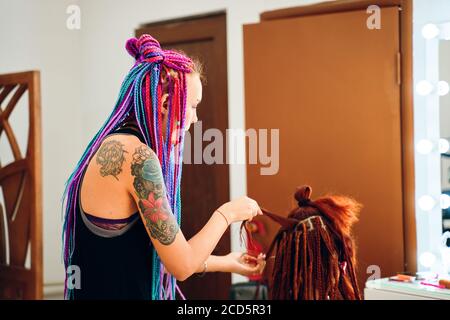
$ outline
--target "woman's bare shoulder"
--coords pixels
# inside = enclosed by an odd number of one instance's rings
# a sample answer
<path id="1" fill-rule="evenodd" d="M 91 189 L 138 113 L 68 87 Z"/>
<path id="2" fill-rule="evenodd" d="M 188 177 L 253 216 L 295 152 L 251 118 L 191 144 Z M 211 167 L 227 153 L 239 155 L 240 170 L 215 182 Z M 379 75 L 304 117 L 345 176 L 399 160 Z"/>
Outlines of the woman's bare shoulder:
<path id="1" fill-rule="evenodd" d="M 105 164 L 105 170 L 113 170 L 115 167 L 117 172 L 120 172 L 118 178 L 128 186 L 133 185 L 129 183 L 134 181 L 135 175 L 133 172 L 133 167 L 146 161 L 151 160 L 157 164 L 159 164 L 158 158 L 154 151 L 137 137 L 130 134 L 111 134 L 103 141 L 96 156 L 96 161 L 98 165 L 100 162 Z"/>
<path id="2" fill-rule="evenodd" d="M 103 149 L 111 152 L 118 155 L 123 154 L 125 162 L 129 162 L 126 160 L 132 159 L 132 155 L 136 152 L 137 149 L 144 148 L 153 153 L 153 151 L 136 136 L 132 134 L 122 133 L 115 133 L 109 135 L 104 139 L 99 148 L 99 152 Z"/>
<path id="3" fill-rule="evenodd" d="M 131 173 L 131 165 L 134 153 L 136 148 L 143 144 L 135 135 L 117 133 L 109 135 L 103 140 L 97 151 L 93 156 L 90 161 L 82 183 L 81 190 L 83 208 L 88 212 L 104 217 L 122 218 L 114 215 L 120 214 L 126 216 L 130 213 L 137 211 L 135 205 L 131 200 L 129 193 L 129 185 L 132 180 Z"/>
<path id="4" fill-rule="evenodd" d="M 141 142 L 137 136 L 131 134 L 115 133 L 107 136 L 101 143 L 97 151 L 94 155 L 89 164 L 88 171 L 95 172 L 100 176 L 104 178 L 113 177 L 112 181 L 108 179 L 104 181 L 119 182 L 126 181 L 130 174 L 130 166 L 136 149 L 146 145 Z M 90 176 L 94 176 L 91 173 Z"/>

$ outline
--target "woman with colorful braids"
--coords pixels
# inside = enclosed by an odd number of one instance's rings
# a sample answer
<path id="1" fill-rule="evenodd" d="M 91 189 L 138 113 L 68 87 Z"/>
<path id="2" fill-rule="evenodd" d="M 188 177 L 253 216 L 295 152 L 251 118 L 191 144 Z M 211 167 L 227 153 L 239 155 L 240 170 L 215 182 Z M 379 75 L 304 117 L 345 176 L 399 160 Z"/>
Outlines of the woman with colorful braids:
<path id="1" fill-rule="evenodd" d="M 194 273 L 215 272 L 232 272 L 248 275 L 260 272 L 264 263 L 262 257 L 255 258 L 241 253 L 231 253 L 225 256 L 210 255 L 231 222 L 248 220 L 262 213 L 256 201 L 244 196 L 224 204 L 214 211 L 206 225 L 194 236 L 187 241 L 179 228 L 181 215 L 180 185 L 181 181 L 184 134 L 197 119 L 196 109 L 202 97 L 201 65 L 180 52 L 162 49 L 158 41 L 149 35 L 143 35 L 138 39 L 129 39 L 126 44 L 127 51 L 136 61 L 122 83 L 118 99 L 111 114 L 89 144 L 66 184 L 63 205 L 65 211 L 63 231 L 64 261 L 66 269 L 65 299 L 175 299 L 177 289 L 176 280 L 183 281 Z"/>

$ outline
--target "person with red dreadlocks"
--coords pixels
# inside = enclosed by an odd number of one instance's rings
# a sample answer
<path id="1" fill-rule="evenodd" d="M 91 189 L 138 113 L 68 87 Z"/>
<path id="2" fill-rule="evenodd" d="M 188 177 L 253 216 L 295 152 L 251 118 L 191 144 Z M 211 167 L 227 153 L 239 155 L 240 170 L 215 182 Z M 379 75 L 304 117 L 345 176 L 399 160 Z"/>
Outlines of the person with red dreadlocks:
<path id="1" fill-rule="evenodd" d="M 67 182 L 64 197 L 65 218 L 63 231 L 64 261 L 66 269 L 65 293 L 66 299 L 175 299 L 177 290 L 176 280 L 183 281 L 195 273 L 214 272 L 232 272 L 248 276 L 261 271 L 262 259 L 234 253 L 224 256 L 210 255 L 231 223 L 250 219 L 262 213 L 256 201 L 245 196 L 222 205 L 212 213 L 211 218 L 201 230 L 188 241 L 180 230 L 181 208 L 180 189 L 184 134 L 197 119 L 196 109 L 202 98 L 202 78 L 201 65 L 181 52 L 162 49 L 156 39 L 149 35 L 142 35 L 139 39 L 131 38 L 126 43 L 127 52 L 135 59 L 135 63 L 123 82 L 116 105 L 103 126 L 92 139 Z M 80 270 L 80 285 L 72 277 L 71 270 Z"/>
<path id="2" fill-rule="evenodd" d="M 269 294 L 272 299 L 283 300 L 332 300 L 336 299 L 361 300 L 361 295 L 357 282 L 355 270 L 356 264 L 353 238 L 351 232 L 351 228 L 356 221 L 361 205 L 349 197 L 333 195 L 319 198 L 314 201 L 310 198 L 312 190 L 310 186 L 304 186 L 297 189 L 295 196 L 298 206 L 291 211 L 287 217 L 280 216 L 263 209 L 264 214 L 282 226 L 267 251 L 267 258 L 274 258 L 274 264 L 271 278 L 267 282 L 269 289 Z M 247 228 L 245 221 L 242 226 Z M 248 243 L 253 242 L 250 237 Z"/>

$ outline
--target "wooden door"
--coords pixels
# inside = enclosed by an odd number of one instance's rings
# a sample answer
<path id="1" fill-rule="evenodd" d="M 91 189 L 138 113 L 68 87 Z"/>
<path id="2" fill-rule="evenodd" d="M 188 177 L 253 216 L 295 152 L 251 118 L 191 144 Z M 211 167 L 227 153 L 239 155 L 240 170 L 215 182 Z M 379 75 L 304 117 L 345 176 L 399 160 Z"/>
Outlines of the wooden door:
<path id="1" fill-rule="evenodd" d="M 217 15 L 203 17 L 164 22 L 144 26 L 136 31 L 137 36 L 147 33 L 155 37 L 160 43 L 163 48 L 181 49 L 189 55 L 200 59 L 204 65 L 207 84 L 203 86 L 203 96 L 202 101 L 197 110 L 199 121 L 201 121 L 202 132 L 210 128 L 216 128 L 222 131 L 224 137 L 228 122 L 226 34 L 226 14 L 215 14 Z M 182 217 L 181 228 L 187 239 L 196 234 L 206 223 L 215 209 L 229 200 L 229 179 L 228 164 L 222 164 L 194 164 L 194 139 L 202 139 L 192 134 L 201 127 L 199 122 L 190 129 L 192 142 L 191 146 L 192 164 L 185 163 L 183 167 L 182 184 Z M 195 275 L 180 284 L 181 289 L 188 299 L 227 299 L 231 280 L 230 274 L 220 273 L 210 273 L 201 278 Z M 213 254 L 222 255 L 230 253 L 230 234 L 228 230 L 220 241 Z M 204 148 L 209 142 L 202 142 Z"/>
<path id="2" fill-rule="evenodd" d="M 399 7 L 381 7 L 381 29 L 370 30 L 366 25 L 368 15 L 365 9 L 340 10 L 297 17 L 281 18 L 244 26 L 246 117 L 246 128 L 278 128 L 280 137 L 280 152 L 279 171 L 276 175 L 260 176 L 260 165 L 247 165 L 248 195 L 273 212 L 286 213 L 294 206 L 293 195 L 296 186 L 307 184 L 312 186 L 314 198 L 330 192 L 353 196 L 364 205 L 360 218 L 354 230 L 357 246 L 358 276 L 361 287 L 373 271 L 369 266 L 379 267 L 382 276 L 390 276 L 404 269 L 404 261 L 402 177 L 401 111 L 399 63 L 400 42 L 399 31 Z M 278 227 L 267 221 L 270 239 Z M 338 8 L 338 3 L 332 3 L 331 7 Z"/>
<path id="3" fill-rule="evenodd" d="M 14 159 L 7 162 L 6 152 L 0 155 L 0 186 L 3 196 L 0 200 L 0 299 L 42 299 L 43 293 L 42 226 L 42 177 L 40 89 L 40 71 L 30 71 L 18 73 L 0 75 L 0 139 L 5 136 Z M 28 137 L 24 149 L 18 141 L 19 132 L 11 125 L 15 122 L 9 122 L 17 112 L 22 115 L 19 110 L 20 105 L 25 106 L 29 119 L 22 119 L 26 133 L 22 135 Z M 21 100 L 27 98 L 28 103 L 20 104 Z"/>

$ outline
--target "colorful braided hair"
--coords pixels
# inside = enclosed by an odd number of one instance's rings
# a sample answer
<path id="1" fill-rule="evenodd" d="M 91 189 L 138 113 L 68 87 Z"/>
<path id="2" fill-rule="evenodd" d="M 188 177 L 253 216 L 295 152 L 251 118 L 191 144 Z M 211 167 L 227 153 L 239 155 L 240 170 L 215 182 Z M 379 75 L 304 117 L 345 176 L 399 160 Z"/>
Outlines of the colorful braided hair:
<path id="1" fill-rule="evenodd" d="M 168 199 L 173 213 L 180 225 L 181 219 L 181 205 L 180 188 L 181 178 L 187 89 L 186 84 L 186 74 L 196 70 L 195 62 L 180 52 L 162 49 L 158 41 L 149 35 L 145 34 L 138 39 L 132 38 L 126 42 L 126 48 L 128 52 L 136 61 L 122 83 L 118 99 L 112 112 L 104 124 L 91 141 L 84 152 L 75 169 L 67 181 L 63 197 L 63 208 L 65 212 L 63 230 L 63 258 L 66 269 L 70 266 L 75 243 L 76 203 L 81 177 L 91 158 L 95 154 L 104 138 L 119 127 L 131 117 L 135 118 L 145 142 L 157 155 L 161 165 L 167 192 Z M 156 300 L 167 299 L 174 299 L 177 287 L 176 280 L 173 276 L 165 274 L 163 265 L 155 249 L 153 256 L 152 299 Z M 161 112 L 162 108 L 161 98 L 164 93 L 168 93 L 166 132 L 163 132 Z M 73 289 L 69 289 L 65 283 L 65 296 L 67 300 L 73 297 Z M 175 128 L 178 143 L 174 146 L 170 139 Z"/>
<path id="2" fill-rule="evenodd" d="M 267 257 L 271 257 L 273 251 L 275 259 L 272 275 L 269 283 L 270 295 L 272 299 L 283 300 L 314 300 L 337 299 L 360 300 L 361 296 L 356 277 L 355 268 L 356 264 L 353 238 L 351 234 L 351 227 L 357 220 L 361 205 L 352 199 L 344 196 L 326 196 L 311 202 L 310 197 L 312 191 L 310 186 L 302 186 L 295 192 L 295 198 L 298 203 L 298 207 L 292 210 L 288 217 L 283 217 L 262 209 L 264 214 L 282 226 L 267 251 Z"/>

